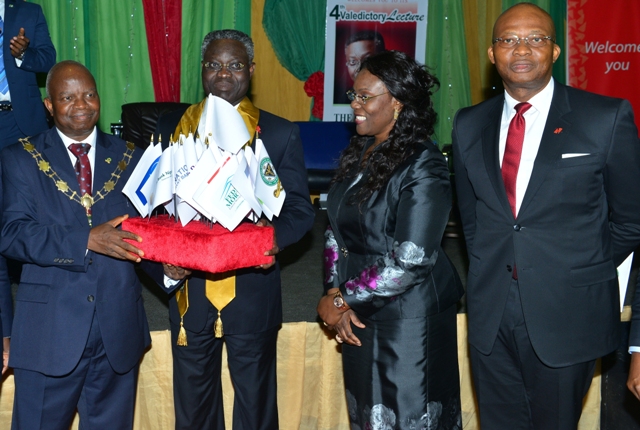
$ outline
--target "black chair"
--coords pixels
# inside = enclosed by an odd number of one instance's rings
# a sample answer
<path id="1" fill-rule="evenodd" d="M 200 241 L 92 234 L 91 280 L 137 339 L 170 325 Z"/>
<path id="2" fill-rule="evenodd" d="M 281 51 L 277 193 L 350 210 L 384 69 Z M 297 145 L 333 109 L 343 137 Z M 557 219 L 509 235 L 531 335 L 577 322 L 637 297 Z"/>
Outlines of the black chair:
<path id="1" fill-rule="evenodd" d="M 136 102 L 122 105 L 121 124 L 121 135 L 122 139 L 132 142 L 136 145 L 144 149 L 148 146 L 152 135 L 155 130 L 157 121 L 162 115 L 179 110 L 184 111 L 191 105 L 187 103 L 169 102 Z M 112 133 L 114 129 L 112 124 Z M 118 130 L 119 126 L 114 128 Z"/>

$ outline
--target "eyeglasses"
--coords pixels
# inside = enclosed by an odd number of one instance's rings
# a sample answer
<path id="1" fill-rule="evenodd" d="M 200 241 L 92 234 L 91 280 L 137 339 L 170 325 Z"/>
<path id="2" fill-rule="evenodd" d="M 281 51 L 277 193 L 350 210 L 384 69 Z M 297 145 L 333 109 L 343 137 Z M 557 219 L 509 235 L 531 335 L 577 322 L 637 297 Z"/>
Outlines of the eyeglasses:
<path id="1" fill-rule="evenodd" d="M 493 39 L 492 43 L 498 43 L 499 46 L 503 48 L 513 48 L 517 45 L 522 41 L 523 41 L 531 47 L 534 48 L 540 48 L 546 46 L 549 40 L 555 44 L 555 40 L 551 36 L 533 35 L 523 38 L 514 35 L 514 36 Z"/>
<path id="2" fill-rule="evenodd" d="M 369 99 L 377 97 L 389 93 L 387 92 L 371 96 L 362 95 L 356 94 L 357 93 L 353 90 L 349 90 L 345 93 L 350 101 L 354 101 L 355 100 L 362 104 L 362 105 L 366 105 L 366 104 Z"/>
<path id="3" fill-rule="evenodd" d="M 210 62 L 202 62 L 203 67 L 209 71 L 220 72 L 224 68 L 231 72 L 240 72 L 245 68 L 245 64 L 240 62 L 235 62 L 224 64 L 214 61 Z"/>

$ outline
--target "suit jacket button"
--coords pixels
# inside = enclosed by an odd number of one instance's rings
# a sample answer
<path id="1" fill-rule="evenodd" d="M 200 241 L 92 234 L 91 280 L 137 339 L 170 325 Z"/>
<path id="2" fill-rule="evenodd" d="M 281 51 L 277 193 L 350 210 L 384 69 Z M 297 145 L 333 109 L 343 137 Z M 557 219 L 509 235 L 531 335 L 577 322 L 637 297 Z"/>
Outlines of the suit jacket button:
<path id="1" fill-rule="evenodd" d="M 507 265 L 506 268 L 508 272 L 512 272 L 512 267 L 511 265 Z"/>
<path id="2" fill-rule="evenodd" d="M 88 263 L 90 266 L 93 262 L 92 259 L 90 259 Z"/>
<path id="3" fill-rule="evenodd" d="M 61 260 L 58 258 L 54 258 L 53 262 L 56 263 L 57 263 Z"/>
<path id="4" fill-rule="evenodd" d="M 514 231 L 520 231 L 521 227 L 519 224 L 517 224 L 513 226 Z"/>
<path id="5" fill-rule="evenodd" d="M 94 301 L 94 297 L 93 295 L 89 295 L 87 298 L 88 302 L 92 302 Z"/>
<path id="6" fill-rule="evenodd" d="M 74 263 L 74 259 L 70 259 L 67 261 L 71 264 Z"/>

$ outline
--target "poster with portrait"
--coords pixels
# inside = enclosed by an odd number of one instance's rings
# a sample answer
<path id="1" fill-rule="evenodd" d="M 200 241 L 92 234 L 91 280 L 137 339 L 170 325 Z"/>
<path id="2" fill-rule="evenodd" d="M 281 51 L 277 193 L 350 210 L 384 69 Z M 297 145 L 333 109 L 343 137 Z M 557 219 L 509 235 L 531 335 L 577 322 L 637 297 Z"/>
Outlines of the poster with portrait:
<path id="1" fill-rule="evenodd" d="M 600 94 L 629 100 L 633 106 L 636 125 L 640 128 L 640 86 L 637 81 L 640 74 L 640 25 L 629 25 L 629 17 L 640 17 L 640 1 L 621 1 L 605 2 L 598 0 L 584 0 L 580 2 L 569 2 L 567 14 L 568 81 L 571 86 Z"/>
<path id="2" fill-rule="evenodd" d="M 326 21 L 324 104 L 323 121 L 353 121 L 353 115 L 346 92 L 353 87 L 353 82 L 361 63 L 366 57 L 383 50 L 395 50 L 404 52 L 421 63 L 425 63 L 428 0 L 327 0 Z"/>

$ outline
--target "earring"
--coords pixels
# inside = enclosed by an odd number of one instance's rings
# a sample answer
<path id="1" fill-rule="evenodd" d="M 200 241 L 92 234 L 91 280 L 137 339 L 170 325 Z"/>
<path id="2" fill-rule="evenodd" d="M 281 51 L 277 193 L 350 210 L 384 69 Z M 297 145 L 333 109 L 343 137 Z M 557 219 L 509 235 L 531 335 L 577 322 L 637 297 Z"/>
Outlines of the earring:
<path id="1" fill-rule="evenodd" d="M 397 120 L 399 115 L 400 111 L 396 109 L 394 109 L 394 114 L 393 119 L 396 120 Z"/>

